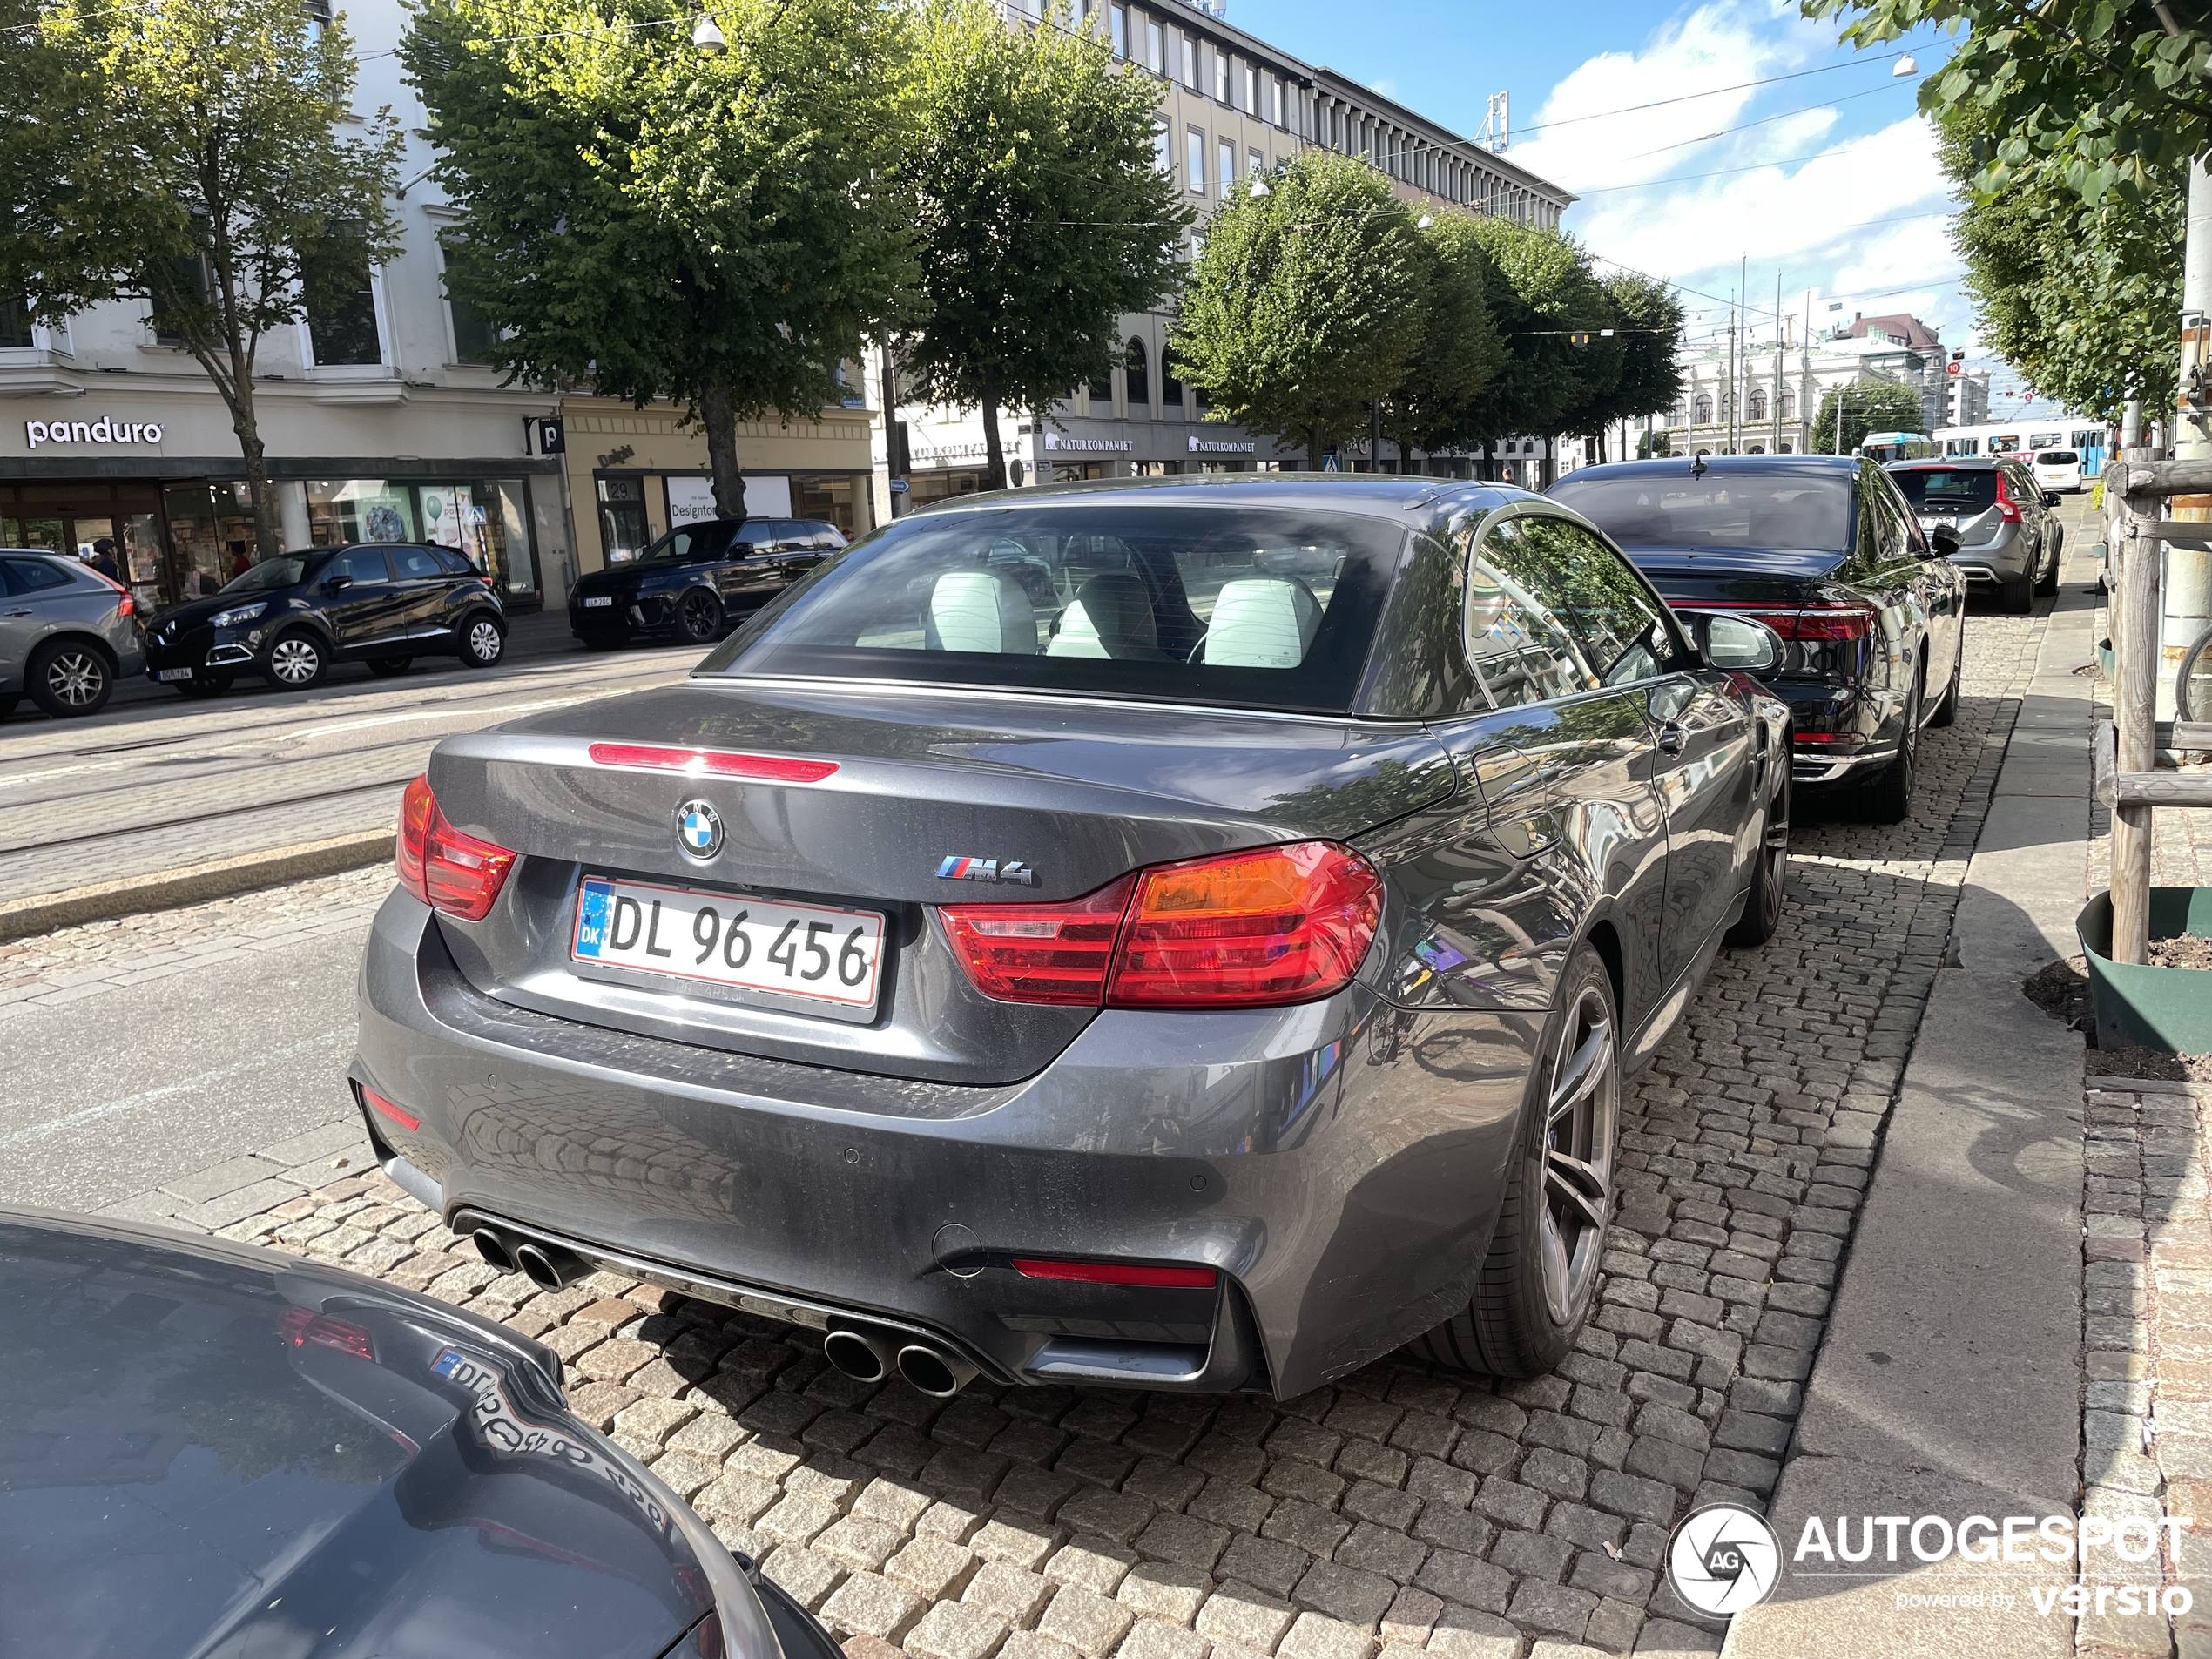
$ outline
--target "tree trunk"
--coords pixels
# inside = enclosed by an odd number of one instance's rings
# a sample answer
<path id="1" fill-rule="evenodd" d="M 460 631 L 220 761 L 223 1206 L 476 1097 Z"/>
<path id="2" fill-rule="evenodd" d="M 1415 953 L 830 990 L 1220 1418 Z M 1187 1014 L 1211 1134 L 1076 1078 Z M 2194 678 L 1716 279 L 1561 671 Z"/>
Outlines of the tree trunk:
<path id="1" fill-rule="evenodd" d="M 279 556 L 284 550 L 278 504 L 266 465 L 265 446 L 260 437 L 250 381 L 242 383 L 240 397 L 233 408 L 234 429 L 239 440 L 253 512 L 258 560 Z"/>
<path id="2" fill-rule="evenodd" d="M 702 386 L 695 399 L 695 407 L 704 429 L 717 513 L 725 519 L 741 520 L 745 516 L 745 484 L 738 456 L 732 400 L 727 385 L 718 381 Z"/>
<path id="3" fill-rule="evenodd" d="M 986 451 L 986 489 L 999 490 L 1008 487 L 1007 469 L 997 418 L 997 386 L 995 376 L 988 372 L 984 374 L 981 415 Z"/>
<path id="4" fill-rule="evenodd" d="M 1307 430 L 1307 470 L 1316 472 L 1322 470 L 1323 463 L 1321 436 L 1318 425 L 1310 425 Z"/>

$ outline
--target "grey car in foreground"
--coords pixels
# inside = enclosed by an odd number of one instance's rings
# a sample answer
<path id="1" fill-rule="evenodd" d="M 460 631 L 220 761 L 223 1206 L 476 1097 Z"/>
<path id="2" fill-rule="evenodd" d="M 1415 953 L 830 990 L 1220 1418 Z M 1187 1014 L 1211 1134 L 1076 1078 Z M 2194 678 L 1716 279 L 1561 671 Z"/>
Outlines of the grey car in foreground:
<path id="1" fill-rule="evenodd" d="M 805 1611 L 726 1548 L 661 1480 L 565 1408 L 558 1357 L 521 1334 L 428 1297 L 275 1252 L 148 1227 L 0 1208 L 0 1652 L 57 1659 L 840 1659 L 834 1643 Z"/>
<path id="2" fill-rule="evenodd" d="M 136 677 L 144 668 L 145 658 L 135 600 L 127 589 L 73 558 L 32 550 L 0 549 L 0 719 L 9 716 L 25 695 L 55 718 L 90 715 L 106 706 L 118 677 Z"/>
<path id="3" fill-rule="evenodd" d="M 704 660 L 685 685 L 550 712 L 441 745 L 403 806 L 398 890 L 378 914 L 361 970 L 356 1087 L 384 1168 L 497 1262 L 557 1285 L 592 1264 L 821 1330 L 834 1364 L 946 1394 L 970 1379 L 1298 1393 L 1419 1338 L 1443 1361 L 1524 1375 L 1557 1362 L 1588 1313 L 1613 1201 L 1618 1090 L 1676 1024 L 1723 938 L 1755 944 L 1778 923 L 1790 801 L 1788 711 L 1695 644 L 1634 567 L 1582 518 L 1536 496 L 1467 483 L 1285 476 L 1119 482 L 971 498 L 900 520 L 834 556 Z M 1757 624 L 1702 617 L 1713 655 L 1757 670 L 1777 647 Z"/>

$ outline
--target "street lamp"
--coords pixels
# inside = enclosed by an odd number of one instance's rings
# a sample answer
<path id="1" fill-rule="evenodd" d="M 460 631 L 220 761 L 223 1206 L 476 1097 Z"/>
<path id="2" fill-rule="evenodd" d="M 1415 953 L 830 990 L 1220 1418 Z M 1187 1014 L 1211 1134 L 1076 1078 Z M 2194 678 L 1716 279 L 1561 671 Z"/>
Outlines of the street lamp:
<path id="1" fill-rule="evenodd" d="M 702 15 L 691 33 L 691 45 L 705 57 L 720 56 L 726 49 L 726 39 L 711 16 Z"/>
<path id="2" fill-rule="evenodd" d="M 1433 216 L 1424 212 L 1417 221 L 1417 229 L 1426 230 L 1433 227 L 1435 221 Z"/>
<path id="3" fill-rule="evenodd" d="M 1255 176 L 1251 180 L 1248 192 L 1250 199 L 1256 200 L 1264 199 L 1271 194 L 1270 188 L 1263 179 Z"/>
<path id="4" fill-rule="evenodd" d="M 1912 56 L 1906 55 L 1900 57 L 1894 65 L 1892 72 L 1893 78 L 1905 78 L 1917 73 L 1917 62 Z"/>

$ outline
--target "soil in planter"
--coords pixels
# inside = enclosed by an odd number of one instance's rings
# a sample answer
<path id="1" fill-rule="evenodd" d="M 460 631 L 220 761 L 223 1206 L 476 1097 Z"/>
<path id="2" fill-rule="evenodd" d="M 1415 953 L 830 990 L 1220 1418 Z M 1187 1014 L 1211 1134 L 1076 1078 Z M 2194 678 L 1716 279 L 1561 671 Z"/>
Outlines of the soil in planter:
<path id="1" fill-rule="evenodd" d="M 2212 1082 L 2212 1055 L 2172 1055 L 2134 1046 L 2103 1051 L 2096 1047 L 2095 1022 L 2086 958 L 2079 955 L 2047 965 L 2023 982 L 2023 992 L 2042 1012 L 2083 1034 L 2087 1045 L 2086 1072 L 2090 1076 Z M 2188 936 L 2152 942 L 2150 955 L 2154 966 L 2212 968 L 2212 940 Z"/>

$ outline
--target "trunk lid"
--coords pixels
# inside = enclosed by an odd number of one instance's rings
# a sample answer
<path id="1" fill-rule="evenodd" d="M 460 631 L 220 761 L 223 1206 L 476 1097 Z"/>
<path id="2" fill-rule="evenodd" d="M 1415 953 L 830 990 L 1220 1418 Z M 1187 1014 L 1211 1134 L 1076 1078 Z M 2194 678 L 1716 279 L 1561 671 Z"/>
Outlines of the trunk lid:
<path id="1" fill-rule="evenodd" d="M 1772 627 L 1784 640 L 1784 654 L 1779 668 L 1757 676 L 1763 680 L 1811 679 L 1834 685 L 1857 679 L 1878 629 L 1874 608 L 1847 585 L 1833 579 L 1848 556 L 1824 551 L 1725 549 L 1629 549 L 1627 552 L 1669 604 L 1685 610 L 1736 611 Z"/>
<path id="2" fill-rule="evenodd" d="M 1056 902 L 1093 892 L 1138 867 L 1291 840 L 1346 839 L 1449 794 L 1455 786 L 1448 756 L 1422 727 L 1048 697 L 695 681 L 682 686 L 561 710 L 441 745 L 428 774 L 442 810 L 454 826 L 523 855 L 483 922 L 438 921 L 456 965 L 477 990 L 514 1004 L 610 1028 L 743 1053 L 919 1080 L 971 1084 L 1009 1083 L 1038 1072 L 1094 1017 L 1091 1008 L 1007 1004 L 982 997 L 953 954 L 934 907 L 946 903 Z M 877 1000 L 868 1008 L 796 1007 L 698 982 L 626 972 L 579 974 L 571 958 L 580 882 L 588 875 L 881 915 L 884 935 Z M 835 763 L 819 781 L 792 783 L 607 766 L 591 759 L 593 744 L 651 745 Z M 720 820 L 722 851 L 703 864 L 679 848 L 678 807 L 704 800 Z"/>

